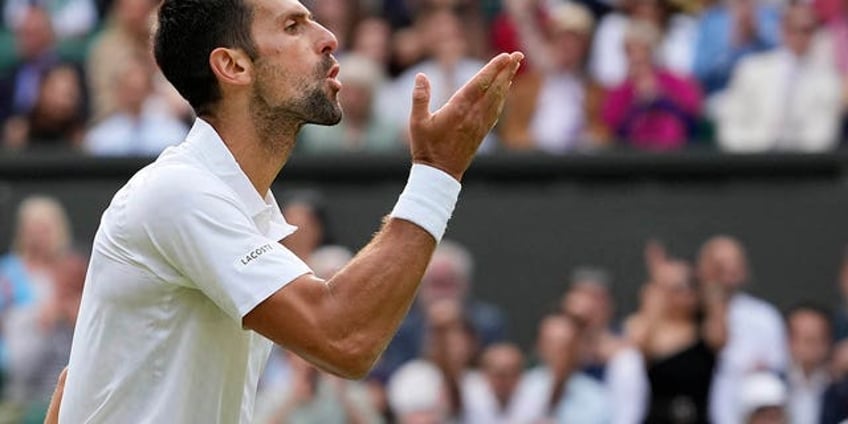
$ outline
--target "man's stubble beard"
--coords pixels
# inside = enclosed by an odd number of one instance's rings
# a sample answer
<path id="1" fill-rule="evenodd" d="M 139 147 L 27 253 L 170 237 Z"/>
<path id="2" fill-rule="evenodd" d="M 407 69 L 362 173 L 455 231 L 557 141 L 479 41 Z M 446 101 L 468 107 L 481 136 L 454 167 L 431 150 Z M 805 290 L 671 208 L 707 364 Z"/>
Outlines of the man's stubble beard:
<path id="1" fill-rule="evenodd" d="M 273 153 L 291 151 L 296 134 L 304 124 L 335 125 L 341 121 L 342 113 L 337 96 L 329 94 L 326 87 L 326 76 L 333 62 L 329 57 L 316 66 L 311 81 L 303 77 L 295 90 L 301 96 L 281 99 L 278 104 L 273 104 L 272 94 L 275 90 L 274 84 L 290 77 L 262 61 L 257 61 L 257 78 L 249 105 L 251 118 L 263 144 Z"/>

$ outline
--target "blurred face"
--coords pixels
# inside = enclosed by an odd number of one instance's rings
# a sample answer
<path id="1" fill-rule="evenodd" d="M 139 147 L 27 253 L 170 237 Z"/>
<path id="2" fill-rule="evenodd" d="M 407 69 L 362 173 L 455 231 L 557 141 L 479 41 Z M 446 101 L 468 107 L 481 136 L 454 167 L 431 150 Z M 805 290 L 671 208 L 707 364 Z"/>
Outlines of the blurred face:
<path id="1" fill-rule="evenodd" d="M 709 242 L 699 262 L 699 277 L 705 282 L 718 284 L 731 292 L 739 289 L 748 279 L 747 259 L 741 245 L 733 239 L 717 239 Z"/>
<path id="2" fill-rule="evenodd" d="M 434 255 L 423 277 L 419 297 L 424 304 L 428 305 L 440 300 L 450 299 L 459 301 L 461 303 L 465 296 L 468 284 L 465 278 L 457 268 L 452 259 L 438 253 Z"/>
<path id="3" fill-rule="evenodd" d="M 556 372 L 564 369 L 567 364 L 565 362 L 570 352 L 572 351 L 577 338 L 577 330 L 572 322 L 564 318 L 556 317 L 549 317 L 544 320 L 541 325 L 537 347 L 538 354 L 543 363 Z"/>
<path id="4" fill-rule="evenodd" d="M 342 112 L 337 97 L 341 86 L 336 79 L 335 60 L 331 54 L 337 49 L 337 41 L 332 33 L 312 19 L 308 10 L 297 0 L 252 0 L 253 14 L 252 34 L 259 56 L 254 62 L 255 78 L 249 107 L 254 121 L 260 132 L 265 133 L 278 129 L 281 121 L 333 125 L 340 121 Z M 262 134 L 272 136 L 277 134 Z"/>
<path id="5" fill-rule="evenodd" d="M 568 292 L 563 300 L 562 309 L 565 312 L 581 319 L 593 330 L 602 330 L 607 328 L 612 314 L 612 306 L 608 291 L 604 287 L 594 283 L 588 283 L 582 284 L 579 282 Z"/>
<path id="6" fill-rule="evenodd" d="M 391 30 L 387 22 L 378 18 L 371 18 L 361 21 L 358 25 L 356 30 L 353 48 L 357 53 L 369 58 L 382 65 L 388 63 L 388 53 L 390 49 Z"/>
<path id="7" fill-rule="evenodd" d="M 640 40 L 631 39 L 625 42 L 625 52 L 628 59 L 630 73 L 634 73 L 644 72 L 653 69 L 653 49 L 649 44 Z"/>
<path id="8" fill-rule="evenodd" d="M 49 72 L 46 76 L 39 94 L 39 98 L 37 107 L 44 117 L 56 121 L 64 120 L 77 115 L 79 106 L 82 99 L 80 89 L 80 85 L 79 76 L 73 68 L 67 67 L 60 67 Z"/>
<path id="9" fill-rule="evenodd" d="M 511 397 L 521 377 L 523 369 L 523 356 L 520 351 L 516 347 L 509 345 L 498 345 L 490 348 L 484 353 L 482 361 L 482 370 L 490 386 L 501 406 L 505 406 Z"/>
<path id="10" fill-rule="evenodd" d="M 656 280 L 651 283 L 663 294 L 667 300 L 667 312 L 675 316 L 691 316 L 695 311 L 697 304 L 697 296 L 692 284 L 691 273 L 688 266 L 682 263 L 676 262 L 671 262 L 658 267 L 656 274 Z"/>
<path id="11" fill-rule="evenodd" d="M 300 203 L 294 203 L 285 207 L 284 212 L 284 216 L 287 222 L 298 227 L 297 231 L 284 239 L 284 245 L 304 260 L 308 260 L 310 255 L 319 245 L 323 237 L 323 229 L 311 206 Z"/>
<path id="12" fill-rule="evenodd" d="M 150 36 L 154 14 L 157 2 L 153 0 L 119 0 L 116 6 L 116 17 L 123 27 L 129 30 L 134 34 L 140 37 Z"/>
<path id="13" fill-rule="evenodd" d="M 810 48 L 812 38 L 817 28 L 817 24 L 814 16 L 812 12 L 808 7 L 802 6 L 793 6 L 784 18 L 783 35 L 784 42 L 789 49 L 799 56 L 806 54 Z"/>
<path id="14" fill-rule="evenodd" d="M 431 50 L 431 52 L 439 62 L 451 64 L 456 62 L 466 55 L 467 46 L 466 38 L 459 18 L 449 9 L 442 9 L 441 11 L 435 12 L 426 22 L 428 46 Z"/>
<path id="15" fill-rule="evenodd" d="M 820 366 L 824 366 L 827 360 L 831 343 L 830 328 L 827 321 L 816 312 L 801 310 L 793 313 L 788 319 L 790 352 L 794 361 L 807 371 L 811 371 Z"/>
<path id="16" fill-rule="evenodd" d="M 122 107 L 129 110 L 140 110 L 145 101 L 152 92 L 152 80 L 145 66 L 140 62 L 136 62 L 132 65 L 124 69 L 123 73 L 119 79 L 119 83 L 117 88 L 118 98 Z"/>
<path id="17" fill-rule="evenodd" d="M 17 241 L 20 249 L 24 255 L 41 259 L 50 259 L 61 253 L 67 247 L 66 232 L 62 217 L 51 207 L 39 204 L 31 205 L 22 209 L 17 231 Z"/>
<path id="18" fill-rule="evenodd" d="M 43 9 L 35 7 L 29 7 L 22 20 L 15 31 L 16 42 L 19 54 L 25 59 L 32 59 L 46 52 L 53 45 L 53 32 L 49 16 Z"/>
<path id="19" fill-rule="evenodd" d="M 632 17 L 638 19 L 653 23 L 656 25 L 661 26 L 662 20 L 662 10 L 657 0 L 635 0 L 632 9 Z"/>
<path id="20" fill-rule="evenodd" d="M 559 68 L 570 69 L 578 68 L 583 62 L 588 43 L 588 39 L 586 35 L 573 31 L 559 31 L 553 35 L 551 56 Z"/>

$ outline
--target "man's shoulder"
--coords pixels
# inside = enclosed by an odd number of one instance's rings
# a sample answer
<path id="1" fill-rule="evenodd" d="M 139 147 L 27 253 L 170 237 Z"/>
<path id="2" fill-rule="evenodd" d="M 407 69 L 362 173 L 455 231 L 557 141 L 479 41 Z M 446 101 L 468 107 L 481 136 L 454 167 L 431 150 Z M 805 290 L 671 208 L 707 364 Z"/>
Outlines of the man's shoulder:
<path id="1" fill-rule="evenodd" d="M 159 202 L 188 201 L 199 195 L 215 193 L 228 193 L 227 186 L 210 170 L 199 161 L 192 160 L 168 150 L 160 156 L 157 160 L 140 171 L 128 182 L 127 187 L 136 191 L 140 194 L 150 195 L 151 200 L 158 200 Z"/>
<path id="2" fill-rule="evenodd" d="M 767 301 L 746 293 L 738 293 L 733 299 L 731 306 L 750 320 L 771 321 L 782 322 L 782 316 L 776 307 Z"/>
<path id="3" fill-rule="evenodd" d="M 137 223 L 156 223 L 158 227 L 167 222 L 176 222 L 189 215 L 191 211 L 205 208 L 208 210 L 210 202 L 223 200 L 223 202 L 237 205 L 236 197 L 225 183 L 211 171 L 200 163 L 176 157 L 173 152 L 167 151 L 153 163 L 136 173 L 114 197 L 110 209 L 124 209 L 127 216 Z M 219 202 L 214 206 L 221 206 Z"/>

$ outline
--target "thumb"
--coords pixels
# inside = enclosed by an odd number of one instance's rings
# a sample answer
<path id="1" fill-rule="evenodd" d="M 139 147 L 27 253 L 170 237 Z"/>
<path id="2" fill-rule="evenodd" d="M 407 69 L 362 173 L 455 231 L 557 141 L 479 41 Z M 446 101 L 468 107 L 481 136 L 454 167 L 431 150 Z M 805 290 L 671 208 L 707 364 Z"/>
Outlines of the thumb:
<path id="1" fill-rule="evenodd" d="M 431 95 L 431 88 L 430 83 L 426 75 L 420 73 L 416 75 L 412 98 L 412 106 L 410 118 L 410 122 L 420 122 L 428 119 L 430 114 L 429 107 Z"/>

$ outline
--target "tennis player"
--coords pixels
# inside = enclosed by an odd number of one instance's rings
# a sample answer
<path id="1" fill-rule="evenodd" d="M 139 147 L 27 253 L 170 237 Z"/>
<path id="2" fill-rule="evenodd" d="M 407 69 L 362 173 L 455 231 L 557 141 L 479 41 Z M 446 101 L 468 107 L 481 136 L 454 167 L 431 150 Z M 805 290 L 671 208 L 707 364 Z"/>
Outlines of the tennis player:
<path id="1" fill-rule="evenodd" d="M 291 154 L 298 130 L 306 123 L 330 125 L 340 122 L 338 66 L 332 54 L 337 47 L 336 37 L 314 20 L 308 10 L 296 0 L 165 0 L 160 8 L 154 48 L 156 59 L 165 76 L 193 106 L 198 118 L 184 143 L 166 150 L 155 162 L 139 172 L 117 193 L 103 215 L 95 240 L 59 413 L 61 423 L 251 423 L 258 378 L 268 358 L 273 341 L 327 371 L 350 379 L 364 376 L 387 345 L 410 306 L 430 256 L 444 232 L 458 196 L 463 175 L 485 134 L 493 127 L 523 55 L 519 53 L 497 55 L 439 111 L 429 112 L 430 86 L 424 74 L 416 78 L 410 120 L 412 164 L 407 186 L 377 236 L 342 270 L 327 282 L 315 277 L 305 263 L 278 242 L 296 230 L 285 222 L 270 187 Z"/>

